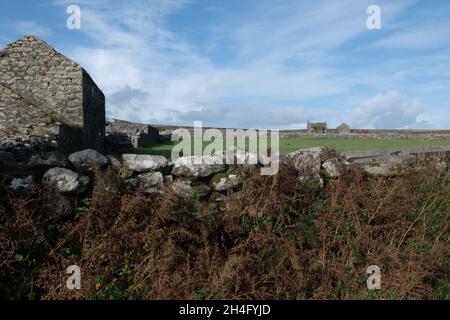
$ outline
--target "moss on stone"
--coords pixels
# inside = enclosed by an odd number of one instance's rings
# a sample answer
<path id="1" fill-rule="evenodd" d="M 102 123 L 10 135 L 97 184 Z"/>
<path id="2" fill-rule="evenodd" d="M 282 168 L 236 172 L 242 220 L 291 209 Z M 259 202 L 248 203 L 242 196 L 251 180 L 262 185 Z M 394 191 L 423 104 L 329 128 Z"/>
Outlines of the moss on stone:
<path id="1" fill-rule="evenodd" d="M 42 128 L 38 128 L 32 132 L 31 135 L 32 136 L 39 137 L 43 137 L 49 133 L 49 132 L 45 130 Z"/>
<path id="2" fill-rule="evenodd" d="M 222 178 L 228 178 L 230 174 L 231 173 L 226 172 L 224 173 L 219 173 L 215 175 L 212 177 L 210 182 L 212 186 L 213 185 L 216 184 L 220 182 Z"/>
<path id="3" fill-rule="evenodd" d="M 216 191 L 213 191 L 210 196 L 210 201 L 214 201 L 213 202 L 217 200 L 221 195 L 221 193 Z"/>

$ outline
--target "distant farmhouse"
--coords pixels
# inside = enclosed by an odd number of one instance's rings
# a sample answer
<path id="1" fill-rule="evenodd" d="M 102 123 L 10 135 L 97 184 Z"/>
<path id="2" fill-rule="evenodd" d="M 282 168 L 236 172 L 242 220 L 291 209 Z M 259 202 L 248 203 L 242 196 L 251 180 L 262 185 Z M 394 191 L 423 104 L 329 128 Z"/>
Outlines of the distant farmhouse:
<path id="1" fill-rule="evenodd" d="M 349 125 L 345 123 L 343 123 L 336 128 L 337 129 L 332 129 L 328 128 L 327 123 L 328 122 L 320 122 L 316 123 L 308 122 L 307 125 L 307 133 L 311 133 L 320 134 L 330 133 L 345 134 L 352 133 L 353 131 Z"/>
<path id="2" fill-rule="evenodd" d="M 105 129 L 105 99 L 104 95 L 84 69 L 73 61 L 59 53 L 46 43 L 33 36 L 27 36 L 6 46 L 0 53 L 0 139 L 8 136 L 25 137 L 45 135 L 50 133 L 59 134 L 58 144 L 63 148 L 70 150 L 89 148 L 102 151 L 104 147 Z"/>
<path id="3" fill-rule="evenodd" d="M 310 133 L 327 133 L 328 130 L 326 122 L 320 123 L 312 123 L 308 121 L 307 126 L 307 132 Z"/>
<path id="4" fill-rule="evenodd" d="M 106 129 L 107 134 L 117 133 L 126 135 L 134 148 L 138 148 L 149 147 L 154 145 L 160 142 L 160 136 L 159 131 L 155 128 L 149 125 L 136 123 L 120 120 L 114 120 L 108 121 Z"/>
<path id="5" fill-rule="evenodd" d="M 351 128 L 348 124 L 344 123 L 343 123 L 336 128 L 336 132 L 340 134 L 349 133 L 353 132 L 352 131 Z"/>

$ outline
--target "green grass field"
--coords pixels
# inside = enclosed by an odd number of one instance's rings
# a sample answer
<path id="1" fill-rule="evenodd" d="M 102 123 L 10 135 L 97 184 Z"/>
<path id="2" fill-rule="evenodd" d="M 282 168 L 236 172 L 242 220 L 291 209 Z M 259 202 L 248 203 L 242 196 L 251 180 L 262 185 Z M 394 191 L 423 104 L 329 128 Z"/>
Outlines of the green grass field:
<path id="1" fill-rule="evenodd" d="M 404 148 L 409 147 L 427 147 L 450 146 L 450 139 L 377 139 L 354 139 L 350 140 L 333 138 L 325 139 L 319 139 L 312 137 L 304 137 L 300 138 L 280 138 L 280 150 L 281 154 L 286 154 L 295 151 L 299 149 L 320 146 L 330 148 L 339 152 L 367 150 Z M 143 154 L 163 155 L 170 159 L 173 146 L 177 143 L 166 143 L 147 148 L 141 148 L 135 151 L 138 153 Z M 204 146 L 208 145 L 210 143 L 204 143 Z"/>
<path id="2" fill-rule="evenodd" d="M 329 139 L 319 139 L 311 137 L 307 138 L 292 138 L 280 139 L 280 152 L 283 154 L 289 153 L 302 148 L 307 148 L 317 146 L 327 147 L 335 150 L 339 152 L 367 150 L 384 149 L 391 149 L 413 147 L 427 147 L 450 146 L 450 139 L 354 139 L 350 140 L 333 138 Z"/>

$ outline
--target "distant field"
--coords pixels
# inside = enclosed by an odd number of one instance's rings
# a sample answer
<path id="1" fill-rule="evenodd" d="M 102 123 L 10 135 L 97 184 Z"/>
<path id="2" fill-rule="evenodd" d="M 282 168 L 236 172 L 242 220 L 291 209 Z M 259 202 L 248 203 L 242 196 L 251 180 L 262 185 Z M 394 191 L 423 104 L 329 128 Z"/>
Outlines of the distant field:
<path id="1" fill-rule="evenodd" d="M 410 147 L 427 147 L 450 146 L 450 139 L 354 139 L 350 140 L 333 138 L 325 139 L 319 139 L 312 137 L 303 137 L 299 138 L 280 138 L 280 150 L 281 154 L 286 154 L 295 151 L 299 149 L 319 146 L 331 148 L 339 152 L 352 151 L 399 148 Z M 170 159 L 172 149 L 175 143 L 159 144 L 149 148 L 141 148 L 135 151 L 141 154 L 146 154 L 163 155 Z M 209 143 L 204 143 L 205 147 Z"/>
<path id="2" fill-rule="evenodd" d="M 407 134 L 411 135 L 420 134 L 450 134 L 450 130 L 446 129 L 425 129 L 427 130 L 421 129 L 412 130 L 397 129 L 399 130 L 393 129 L 387 130 L 373 129 L 366 130 L 371 134 Z M 165 125 L 161 125 L 149 124 L 159 130 L 172 130 L 180 128 L 184 128 L 189 130 L 193 130 L 193 126 L 187 126 Z M 305 134 L 307 132 L 306 129 L 292 129 L 288 130 L 280 130 L 280 134 L 294 134 L 301 133 Z M 227 128 L 214 128 L 223 131 Z M 328 130 L 331 132 L 334 132 L 333 128 Z M 211 127 L 203 127 L 203 129 L 208 129 Z M 356 130 L 365 130 L 364 128 L 360 128 Z M 240 129 L 245 129 L 244 127 Z"/>
<path id="3" fill-rule="evenodd" d="M 280 151 L 282 154 L 286 154 L 302 148 L 307 148 L 315 146 L 319 146 L 331 148 L 339 152 L 352 151 L 399 148 L 414 147 L 427 147 L 450 146 L 450 139 L 372 139 L 355 139 L 349 140 L 332 138 L 328 139 L 318 139 L 311 137 L 306 138 L 292 138 L 280 139 Z"/>

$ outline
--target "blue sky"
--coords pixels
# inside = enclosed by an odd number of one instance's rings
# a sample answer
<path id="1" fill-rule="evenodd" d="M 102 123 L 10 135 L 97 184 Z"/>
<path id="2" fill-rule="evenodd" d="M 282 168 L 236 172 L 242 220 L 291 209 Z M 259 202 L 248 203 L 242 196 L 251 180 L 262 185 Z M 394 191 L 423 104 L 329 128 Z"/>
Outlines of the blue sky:
<path id="1" fill-rule="evenodd" d="M 285 128 L 303 128 L 308 121 L 327 121 L 331 127 L 347 121 L 354 128 L 450 128 L 450 1 L 446 0 L 307 0 L 142 0 L 48 1 L 0 0 L 0 47 L 27 34 L 36 35 L 82 65 L 91 75 L 107 96 L 107 115 L 111 117 L 141 122 L 192 125 L 194 120 L 203 120 L 205 125 L 228 127 Z M 82 30 L 69 30 L 66 26 L 66 7 L 75 3 L 81 8 Z M 367 7 L 373 4 L 381 8 L 382 30 L 367 30 Z"/>

